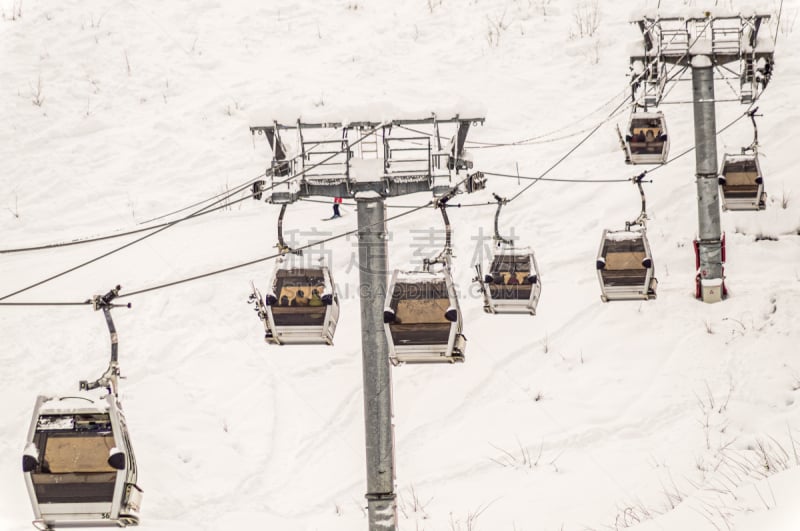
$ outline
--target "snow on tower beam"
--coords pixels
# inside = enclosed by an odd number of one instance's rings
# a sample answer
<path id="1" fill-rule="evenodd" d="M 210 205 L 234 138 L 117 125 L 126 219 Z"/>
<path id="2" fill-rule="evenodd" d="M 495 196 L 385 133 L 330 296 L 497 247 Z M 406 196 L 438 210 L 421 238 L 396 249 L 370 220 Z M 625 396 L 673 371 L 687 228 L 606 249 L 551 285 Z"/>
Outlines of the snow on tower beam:
<path id="1" fill-rule="evenodd" d="M 436 116 L 403 118 L 380 121 L 373 120 L 351 121 L 305 121 L 285 122 L 273 121 L 271 125 L 250 126 L 251 134 L 265 135 L 273 152 L 273 175 L 287 175 L 291 182 L 281 182 L 272 192 L 267 201 L 278 203 L 292 202 L 302 197 L 314 196 L 331 197 L 353 197 L 359 192 L 376 192 L 384 198 L 431 190 L 436 197 L 452 187 L 451 173 L 471 167 L 471 161 L 464 147 L 469 127 L 484 123 L 485 117 L 462 118 L 458 113 L 452 117 L 443 119 Z M 458 124 L 447 150 L 439 150 L 438 131 L 442 124 Z M 294 157 L 289 157 L 281 139 L 281 131 L 295 130 L 299 139 Z M 327 130 L 341 130 L 340 135 L 314 135 L 313 131 Z M 403 126 L 431 126 L 431 132 L 419 132 Z M 276 173 L 275 168 L 285 168 L 285 173 Z M 360 156 L 354 155 L 354 147 L 361 145 L 357 151 Z"/>
<path id="2" fill-rule="evenodd" d="M 770 18 L 770 14 L 746 13 L 731 13 L 690 10 L 687 14 L 664 16 L 650 13 L 631 21 L 639 27 L 643 37 L 642 43 L 633 50 L 630 56 L 631 69 L 633 73 L 632 83 L 634 99 L 638 91 L 647 105 L 658 105 L 662 97 L 667 74 L 665 66 L 669 64 L 688 66 L 692 56 L 707 55 L 718 68 L 738 61 L 738 72 L 727 66 L 718 70 L 724 74 L 729 73 L 732 79 L 740 79 L 740 102 L 747 103 L 753 101 L 770 80 L 774 59 L 773 41 L 767 36 L 759 36 L 759 30 L 763 22 Z"/>
<path id="3" fill-rule="evenodd" d="M 251 132 L 270 129 L 286 130 L 302 128 L 374 128 L 397 125 L 418 125 L 438 123 L 460 123 L 465 122 L 475 124 L 484 124 L 485 117 L 463 118 L 456 114 L 454 117 L 445 119 L 437 117 L 428 117 L 404 119 L 396 119 L 380 121 L 369 120 L 357 121 L 335 121 L 305 122 L 301 120 L 292 123 L 282 124 L 277 122 L 273 125 L 267 126 L 250 126 Z"/>

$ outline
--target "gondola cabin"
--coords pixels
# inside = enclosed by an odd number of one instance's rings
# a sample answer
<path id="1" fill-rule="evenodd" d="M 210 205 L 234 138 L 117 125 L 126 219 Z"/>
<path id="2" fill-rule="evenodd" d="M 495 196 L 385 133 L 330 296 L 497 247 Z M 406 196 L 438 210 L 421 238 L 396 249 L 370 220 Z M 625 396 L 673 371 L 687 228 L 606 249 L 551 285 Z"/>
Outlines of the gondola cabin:
<path id="1" fill-rule="evenodd" d="M 265 326 L 265 340 L 269 343 L 281 345 L 286 344 L 323 344 L 332 345 L 339 314 L 339 304 L 329 269 L 323 265 L 316 266 L 298 263 L 294 260 L 284 258 L 279 260 L 270 284 L 271 288 L 263 299 L 256 293 L 259 315 Z"/>
<path id="2" fill-rule="evenodd" d="M 34 525 L 39 529 L 112 526 L 119 527 L 138 524 L 142 492 L 137 485 L 137 469 L 124 417 L 115 397 L 103 388 L 92 391 L 82 391 L 63 397 L 38 396 L 23 457 L 23 472 L 35 515 Z"/>
<path id="3" fill-rule="evenodd" d="M 656 298 L 657 280 L 654 275 L 654 264 L 646 236 L 644 230 L 627 230 L 613 231 L 605 230 L 602 239 L 596 262 L 597 272 L 602 292 L 601 299 L 605 302 L 613 300 L 621 300 L 652 299 Z"/>
<path id="4" fill-rule="evenodd" d="M 484 299 L 484 310 L 488 313 L 528 313 L 535 316 L 537 306 L 541 291 L 541 280 L 534 254 L 529 248 L 509 248 L 500 248 L 493 257 L 489 269 L 483 277 L 479 275 L 478 279 Z"/>
<path id="5" fill-rule="evenodd" d="M 634 112 L 631 116 L 624 143 L 626 154 L 626 162 L 630 164 L 661 164 L 666 161 L 669 150 L 669 138 L 667 134 L 666 122 L 663 112 Z"/>
<path id="6" fill-rule="evenodd" d="M 756 154 L 748 154 L 736 155 L 726 154 L 723 159 L 719 176 L 720 192 L 723 210 L 763 210 L 766 205 L 766 194 L 764 190 L 763 178 L 757 156 Z"/>
<path id="7" fill-rule="evenodd" d="M 420 271 L 416 272 L 394 272 L 388 289 L 384 313 L 384 325 L 390 351 L 390 361 L 396 365 L 402 363 L 448 363 L 463 362 L 466 340 L 462 333 L 462 318 L 453 283 L 448 270 L 435 272 Z"/>

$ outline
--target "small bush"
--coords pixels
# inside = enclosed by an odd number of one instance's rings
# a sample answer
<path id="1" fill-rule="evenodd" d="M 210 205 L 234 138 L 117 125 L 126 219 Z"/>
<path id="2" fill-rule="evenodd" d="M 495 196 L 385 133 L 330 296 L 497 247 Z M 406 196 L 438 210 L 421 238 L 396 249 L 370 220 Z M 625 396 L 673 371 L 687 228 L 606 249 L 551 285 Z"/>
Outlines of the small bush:
<path id="1" fill-rule="evenodd" d="M 570 38 L 577 38 L 590 37 L 594 35 L 599 27 L 600 15 L 598 4 L 598 0 L 582 0 L 576 7 L 573 13 L 575 27 L 571 32 Z"/>

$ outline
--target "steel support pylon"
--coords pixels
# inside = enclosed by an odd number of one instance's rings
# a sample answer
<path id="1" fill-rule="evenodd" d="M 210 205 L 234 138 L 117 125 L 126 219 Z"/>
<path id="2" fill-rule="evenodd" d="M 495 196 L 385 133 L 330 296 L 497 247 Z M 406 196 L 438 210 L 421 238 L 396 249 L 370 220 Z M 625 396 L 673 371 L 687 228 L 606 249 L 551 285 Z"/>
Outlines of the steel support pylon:
<path id="1" fill-rule="evenodd" d="M 703 301 L 709 303 L 721 301 L 723 276 L 722 262 L 720 210 L 717 174 L 717 160 L 714 75 L 711 57 L 704 55 L 696 55 L 691 60 L 696 162 L 696 180 L 698 200 L 698 250 L 700 267 L 699 271 L 701 286 L 700 294 Z"/>
<path id="2" fill-rule="evenodd" d="M 258 181 L 253 189 L 254 198 L 268 192 L 266 201 L 275 204 L 291 203 L 306 197 L 355 198 L 357 205 L 360 275 L 359 291 L 361 319 L 367 477 L 369 531 L 397 531 L 397 517 L 395 488 L 391 372 L 388 340 L 384 331 L 383 312 L 387 286 L 387 251 L 385 198 L 427 192 L 437 197 L 452 191 L 453 171 L 467 170 L 471 167 L 464 148 L 469 127 L 485 122 L 483 117 L 453 116 L 448 113 L 432 113 L 422 117 L 387 120 L 304 122 L 300 121 L 249 127 L 253 134 L 265 135 L 274 156 L 268 173 L 274 177 L 287 177 L 276 182 Z M 393 160 L 390 142 L 418 142 L 419 137 L 389 137 L 392 126 L 432 126 L 431 140 L 426 147 L 427 168 L 410 170 L 405 164 L 422 162 L 407 158 L 408 150 L 419 151 L 418 147 L 398 147 Z M 304 138 L 302 132 L 319 129 L 341 129 L 342 138 L 332 143 L 337 146 L 330 152 L 317 152 L 313 161 L 308 156 L 319 142 L 331 144 L 330 140 Z M 298 131 L 300 158 L 288 159 L 279 134 L 288 130 Z M 449 152 L 441 153 L 439 127 L 443 124 L 458 124 Z M 477 172 L 466 179 L 477 191 L 485 186 Z M 352 142 L 347 139 L 347 131 L 356 131 L 360 136 Z M 366 163 L 353 168 L 354 158 Z M 379 150 L 379 138 L 383 143 L 383 150 Z"/>
<path id="3" fill-rule="evenodd" d="M 384 199 L 377 194 L 356 194 L 359 244 L 359 291 L 361 315 L 364 405 L 366 437 L 367 491 L 369 531 L 396 531 L 397 525 L 396 496 L 394 490 L 394 449 L 392 413 L 391 372 L 388 343 L 383 328 L 383 308 L 387 287 L 387 249 Z"/>

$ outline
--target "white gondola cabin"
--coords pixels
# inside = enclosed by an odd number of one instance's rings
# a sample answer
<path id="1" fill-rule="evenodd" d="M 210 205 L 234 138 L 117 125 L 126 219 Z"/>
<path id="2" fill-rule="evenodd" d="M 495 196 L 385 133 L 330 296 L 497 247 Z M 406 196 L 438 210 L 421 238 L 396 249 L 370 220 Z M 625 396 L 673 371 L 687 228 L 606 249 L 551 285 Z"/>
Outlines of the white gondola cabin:
<path id="1" fill-rule="evenodd" d="M 654 299 L 656 296 L 657 280 L 654 275 L 654 265 L 648 241 L 644 230 L 624 230 L 616 231 L 604 230 L 596 263 L 598 277 L 602 292 L 601 299 L 605 302 L 616 300 Z"/>
<path id="2" fill-rule="evenodd" d="M 757 154 L 724 154 L 719 176 L 720 192 L 723 210 L 763 210 L 766 205 L 766 194 L 764 190 L 763 178 L 760 167 Z"/>
<path id="3" fill-rule="evenodd" d="M 484 310 L 488 313 L 528 313 L 535 316 L 541 289 L 541 280 L 534 254 L 530 248 L 501 245 L 493 257 L 488 270 L 485 275 L 477 277 L 484 300 Z"/>
<path id="4" fill-rule="evenodd" d="M 388 288 L 384 314 L 384 325 L 390 351 L 390 361 L 396 365 L 402 363 L 448 363 L 463 362 L 466 340 L 462 333 L 462 317 L 449 269 L 444 268 L 438 271 L 394 272 Z"/>
<path id="5" fill-rule="evenodd" d="M 137 484 L 137 467 L 126 423 L 118 397 L 119 366 L 118 361 L 118 338 L 110 312 L 112 300 L 119 295 L 120 285 L 102 296 L 95 296 L 91 301 L 95 310 L 102 308 L 111 338 L 111 359 L 108 367 L 101 377 L 92 382 L 81 381 L 78 391 L 65 396 L 39 396 L 36 402 L 22 459 L 22 469 L 35 516 L 34 527 L 43 530 L 78 527 L 122 527 L 138 524 L 142 493 Z"/>
<path id="6" fill-rule="evenodd" d="M 495 251 L 485 275 L 480 265 L 476 265 L 478 276 L 473 280 L 479 283 L 484 302 L 484 310 L 488 313 L 528 313 L 535 316 L 541 289 L 541 279 L 533 251 L 527 247 L 515 247 L 513 239 L 502 237 L 499 233 L 499 218 L 501 210 L 508 200 L 493 193 L 497 206 L 494 221 L 494 233 Z"/>
<path id="7" fill-rule="evenodd" d="M 273 273 L 269 290 L 263 298 L 258 290 L 254 288 L 251 298 L 256 304 L 257 312 L 265 327 L 265 339 L 268 343 L 281 345 L 288 344 L 323 344 L 332 345 L 339 314 L 339 304 L 330 272 L 327 266 L 305 264 L 298 258 L 285 256 L 278 259 L 278 263 Z"/>
<path id="8" fill-rule="evenodd" d="M 669 150 L 669 138 L 667 132 L 666 121 L 662 112 L 644 112 L 640 111 L 632 113 L 623 143 L 626 155 L 626 163 L 633 164 L 661 164 L 666 162 Z"/>
<path id="9" fill-rule="evenodd" d="M 35 517 L 34 525 L 40 529 L 50 529 L 72 527 L 125 526 L 138 524 L 142 493 L 137 484 L 137 469 L 124 417 L 116 397 L 103 390 L 78 392 L 66 397 L 38 396 L 23 458 L 23 470 Z"/>

